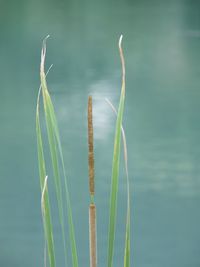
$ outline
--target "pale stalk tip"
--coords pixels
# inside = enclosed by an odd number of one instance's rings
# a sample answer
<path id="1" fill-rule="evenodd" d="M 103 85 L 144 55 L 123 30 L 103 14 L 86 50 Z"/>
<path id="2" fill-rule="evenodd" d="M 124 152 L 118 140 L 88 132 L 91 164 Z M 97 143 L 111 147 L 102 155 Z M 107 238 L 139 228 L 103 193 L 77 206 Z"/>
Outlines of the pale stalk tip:
<path id="1" fill-rule="evenodd" d="M 123 37 L 123 35 L 121 33 L 119 40 L 119 48 L 121 48 L 122 41 Z"/>
<path id="2" fill-rule="evenodd" d="M 47 39 L 51 36 L 49 35 L 47 35 L 43 40 L 43 45 L 47 45 L 46 44 Z"/>
<path id="3" fill-rule="evenodd" d="M 44 64 L 46 53 L 46 43 L 47 39 L 51 36 L 49 35 L 47 35 L 43 40 L 43 44 L 41 52 L 41 72 L 44 71 Z"/>

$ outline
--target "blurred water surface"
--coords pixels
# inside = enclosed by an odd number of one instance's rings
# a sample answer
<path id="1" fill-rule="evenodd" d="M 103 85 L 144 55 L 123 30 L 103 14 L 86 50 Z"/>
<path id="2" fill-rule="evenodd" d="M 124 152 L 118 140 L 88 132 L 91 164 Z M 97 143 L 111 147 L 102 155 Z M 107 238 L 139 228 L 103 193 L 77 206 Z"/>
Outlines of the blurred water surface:
<path id="1" fill-rule="evenodd" d="M 110 108 L 105 101 L 106 96 L 117 106 L 120 91 L 121 71 L 117 45 L 120 34 L 124 35 L 123 43 L 127 70 L 127 93 L 124 123 L 128 144 L 132 213 L 132 266 L 143 267 L 200 267 L 200 213 L 199 209 L 200 197 L 200 148 L 199 144 L 200 128 L 200 52 L 200 4 L 196 1 L 162 1 L 158 0 L 126 1 L 52 1 L 27 0 L 11 1 L 0 0 L 0 28 L 1 32 L 0 45 L 0 119 L 1 123 L 0 140 L 0 267 L 30 267 L 43 266 L 43 252 L 44 246 L 40 207 L 40 195 L 37 162 L 35 127 L 35 114 L 36 100 L 39 84 L 39 64 L 42 39 L 48 34 L 52 35 L 47 44 L 47 67 L 53 62 L 53 68 L 48 76 L 48 84 L 56 109 L 67 168 L 78 245 L 80 266 L 84 267 L 89 266 L 88 245 L 88 206 L 89 202 L 87 172 L 87 124 L 86 111 L 88 94 L 93 94 L 96 179 L 96 200 L 98 212 L 98 256 L 99 266 L 106 266 L 109 194 L 115 118 Z M 122 160 L 119 193 L 119 206 L 114 266 L 123 266 L 124 227 L 126 206 L 126 188 L 123 164 Z M 63 266 L 63 254 L 58 221 L 54 220 L 58 265 Z M 51 186 L 51 169 L 49 169 L 49 182 Z M 57 217 L 56 206 L 54 202 L 54 216 Z"/>

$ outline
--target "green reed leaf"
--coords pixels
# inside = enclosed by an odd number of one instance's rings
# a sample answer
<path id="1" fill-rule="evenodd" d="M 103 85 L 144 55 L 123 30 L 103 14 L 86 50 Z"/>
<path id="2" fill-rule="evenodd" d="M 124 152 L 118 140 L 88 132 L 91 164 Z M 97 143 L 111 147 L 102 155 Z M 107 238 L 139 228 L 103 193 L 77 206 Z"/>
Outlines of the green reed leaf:
<path id="1" fill-rule="evenodd" d="M 124 157 L 125 167 L 127 186 L 127 207 L 126 224 L 126 228 L 125 241 L 124 260 L 124 267 L 130 267 L 130 188 L 129 184 L 128 165 L 128 160 L 127 145 L 125 132 L 122 124 L 121 126 L 121 131 L 123 143 L 124 153 Z M 110 106 L 116 115 L 117 117 L 117 112 L 115 108 L 111 102 L 107 99 L 106 100 L 106 101 Z"/>
<path id="2" fill-rule="evenodd" d="M 44 70 L 44 66 L 46 53 L 46 40 L 44 40 L 42 52 L 41 57 L 41 64 L 40 71 L 43 99 L 45 115 L 49 144 L 54 176 L 59 212 L 60 221 L 62 230 L 63 239 L 65 254 L 66 258 L 66 245 L 64 223 L 63 200 L 60 172 L 59 165 L 59 160 L 61 160 L 62 171 L 64 176 L 65 194 L 66 201 L 67 205 L 67 215 L 69 227 L 69 233 L 70 237 L 69 239 L 72 255 L 72 259 L 73 267 L 78 267 L 78 261 L 76 245 L 74 228 L 72 216 L 72 211 L 71 207 L 66 175 L 63 155 L 62 150 L 57 122 L 53 105 L 47 87 L 46 79 Z"/>
<path id="3" fill-rule="evenodd" d="M 55 254 L 54 245 L 53 232 L 51 214 L 49 201 L 48 190 L 47 187 L 41 199 L 42 205 L 43 224 L 45 235 L 45 242 L 47 245 L 48 255 L 50 267 L 55 267 L 56 265 Z M 43 144 L 41 131 L 39 115 L 39 101 L 40 91 L 39 91 L 37 104 L 36 115 L 36 131 L 37 141 L 38 159 L 39 169 L 40 183 L 41 191 L 42 193 L 44 188 L 45 182 L 45 177 L 47 176 L 46 171 L 44 155 L 43 148 Z"/>
<path id="4" fill-rule="evenodd" d="M 124 258 L 124 267 L 130 267 L 130 187 L 129 182 L 128 165 L 128 159 L 127 146 L 125 132 L 122 126 L 122 134 L 124 149 L 124 154 L 125 166 L 127 185 L 127 208 L 126 225 L 126 234 L 125 241 Z"/>
<path id="5" fill-rule="evenodd" d="M 123 114 L 124 109 L 125 91 L 125 66 L 123 53 L 121 45 L 122 40 L 122 36 L 121 35 L 119 42 L 119 49 L 122 66 L 122 84 L 120 100 L 118 110 L 116 126 L 115 133 L 114 147 L 113 158 L 112 169 L 111 186 L 110 207 L 109 223 L 108 244 L 108 267 L 112 267 L 113 265 L 114 244 L 115 234 L 116 219 L 117 209 L 117 205 L 118 185 L 119 169 L 120 155 L 121 133 L 121 129 Z"/>

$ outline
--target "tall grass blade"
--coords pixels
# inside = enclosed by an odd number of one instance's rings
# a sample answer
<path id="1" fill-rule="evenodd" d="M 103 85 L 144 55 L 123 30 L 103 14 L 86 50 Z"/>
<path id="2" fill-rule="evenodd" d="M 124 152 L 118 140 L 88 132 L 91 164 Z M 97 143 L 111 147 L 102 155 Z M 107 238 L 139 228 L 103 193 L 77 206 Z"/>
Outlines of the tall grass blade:
<path id="1" fill-rule="evenodd" d="M 78 261 L 74 229 L 71 206 L 70 202 L 69 193 L 66 176 L 64 161 L 62 150 L 59 133 L 57 122 L 53 105 L 47 87 L 46 79 L 44 70 L 44 66 L 46 53 L 46 40 L 45 38 L 41 55 L 41 62 L 40 71 L 43 99 L 44 107 L 46 122 L 49 144 L 54 176 L 55 185 L 59 211 L 59 214 L 62 231 L 63 240 L 65 253 L 65 258 L 67 257 L 66 248 L 66 243 L 65 234 L 64 223 L 63 200 L 61 181 L 60 173 L 59 168 L 59 159 L 60 157 L 64 177 L 65 193 L 66 200 L 67 204 L 67 213 L 69 228 L 70 239 L 69 239 L 72 255 L 72 259 L 73 267 L 78 267 Z"/>
<path id="2" fill-rule="evenodd" d="M 127 147 L 125 131 L 124 130 L 122 126 L 122 136 L 124 148 L 124 153 L 125 167 L 127 183 L 127 209 L 126 226 L 126 236 L 125 241 L 124 258 L 124 267 L 130 267 L 130 187 L 129 182 L 128 165 L 128 158 Z"/>
<path id="3" fill-rule="evenodd" d="M 36 112 L 36 132 L 37 140 L 38 160 L 39 168 L 40 184 L 42 195 L 42 206 L 43 224 L 45 235 L 45 243 L 47 246 L 48 255 L 50 267 L 55 267 L 56 265 L 55 254 L 54 245 L 53 232 L 50 208 L 49 199 L 47 186 L 44 192 L 44 188 L 45 182 L 45 177 L 47 177 L 46 172 L 45 162 L 44 158 L 43 145 L 39 115 L 39 103 L 40 91 L 42 90 L 39 90 Z"/>
<path id="4" fill-rule="evenodd" d="M 125 65 L 122 47 L 121 48 L 122 37 L 122 35 L 119 40 L 119 49 L 122 67 L 122 84 L 120 100 L 118 110 L 116 126 L 115 133 L 114 147 L 113 158 L 112 168 L 111 187 L 110 208 L 109 223 L 108 244 L 108 267 L 112 267 L 113 265 L 114 244 L 115 234 L 116 219 L 117 207 L 118 184 L 119 169 L 120 155 L 121 133 L 121 129 L 123 114 L 124 109 L 125 91 Z"/>
<path id="5" fill-rule="evenodd" d="M 67 206 L 67 213 L 69 228 L 70 239 L 70 243 L 72 254 L 72 256 L 73 266 L 78 267 L 78 259 L 76 246 L 75 235 L 74 226 L 73 222 L 72 213 L 69 195 L 69 190 L 68 190 L 66 174 L 65 170 L 64 159 L 61 145 L 59 132 L 57 122 L 53 105 L 49 94 L 47 90 L 46 93 L 46 100 L 48 104 L 48 112 L 50 119 L 51 124 L 53 129 L 54 136 L 56 144 L 56 153 L 59 154 L 61 161 L 62 169 L 64 177 L 65 193 L 66 200 Z M 58 152 L 57 150 L 58 148 Z"/>
<path id="6" fill-rule="evenodd" d="M 127 145 L 125 132 L 122 124 L 121 129 L 122 137 L 124 150 L 124 154 L 125 168 L 127 184 L 127 207 L 126 226 L 126 233 L 125 242 L 124 259 L 124 267 L 130 267 L 130 188 L 129 184 L 128 165 L 128 160 Z M 117 115 L 117 112 L 115 108 L 111 102 L 107 99 L 106 100 L 108 104 L 109 104 L 116 115 Z"/>

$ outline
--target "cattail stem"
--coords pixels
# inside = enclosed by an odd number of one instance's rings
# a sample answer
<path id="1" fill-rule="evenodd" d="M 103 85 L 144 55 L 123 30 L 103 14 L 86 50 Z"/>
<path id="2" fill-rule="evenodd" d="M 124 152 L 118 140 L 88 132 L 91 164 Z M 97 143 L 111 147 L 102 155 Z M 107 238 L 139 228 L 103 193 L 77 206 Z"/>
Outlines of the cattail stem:
<path id="1" fill-rule="evenodd" d="M 97 260 L 96 243 L 96 209 L 95 204 L 90 204 L 89 209 L 89 229 L 90 247 L 90 267 L 96 267 L 97 265 Z"/>
<path id="2" fill-rule="evenodd" d="M 95 188 L 94 187 L 94 160 L 93 143 L 93 127 L 92 110 L 92 98 L 90 95 L 88 98 L 88 156 L 89 174 L 89 188 L 91 197 L 93 195 L 94 195 Z"/>
<path id="3" fill-rule="evenodd" d="M 89 217 L 89 238 L 90 258 L 90 267 L 96 267 L 97 265 L 97 253 L 96 234 L 96 207 L 94 203 L 94 195 L 95 191 L 94 182 L 94 165 L 93 136 L 93 130 L 92 109 L 92 98 L 90 95 L 88 98 L 88 158 L 89 178 L 89 186 L 90 196 Z"/>

